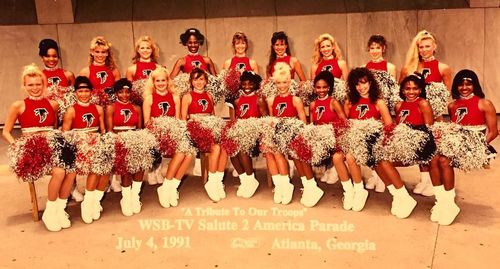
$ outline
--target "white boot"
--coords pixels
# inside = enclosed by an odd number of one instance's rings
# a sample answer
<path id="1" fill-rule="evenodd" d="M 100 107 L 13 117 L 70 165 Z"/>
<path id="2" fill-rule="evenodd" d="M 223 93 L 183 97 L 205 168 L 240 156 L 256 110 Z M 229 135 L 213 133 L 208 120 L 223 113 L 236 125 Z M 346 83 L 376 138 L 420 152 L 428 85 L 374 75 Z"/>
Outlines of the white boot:
<path id="1" fill-rule="evenodd" d="M 161 171 L 162 166 L 161 165 L 155 170 L 155 174 L 156 178 L 158 184 L 162 184 L 164 182 L 164 178 Z"/>
<path id="2" fill-rule="evenodd" d="M 278 204 L 281 203 L 282 199 L 282 179 L 280 174 L 272 176 L 272 180 L 274 185 L 274 187 L 273 191 L 274 195 L 273 197 L 274 203 Z"/>
<path id="3" fill-rule="evenodd" d="M 236 193 L 237 197 L 242 197 L 243 193 L 245 192 L 248 187 L 247 186 L 248 179 L 246 173 L 243 173 L 237 176 L 240 180 L 240 184 L 238 188 Z M 234 177 L 234 172 L 233 175 Z M 235 171 L 234 169 L 233 171 Z"/>
<path id="4" fill-rule="evenodd" d="M 323 195 L 324 191 L 319 188 L 314 178 L 310 179 L 307 179 L 304 175 L 301 179 L 303 186 L 303 193 L 300 201 L 304 206 L 308 207 L 312 207 L 316 205 Z"/>
<path id="5" fill-rule="evenodd" d="M 94 200 L 95 198 L 95 191 L 91 191 L 87 190 L 85 192 L 84 198 L 81 204 L 81 217 L 83 222 L 89 224 L 93 222 L 93 218 L 95 202 Z"/>
<path id="6" fill-rule="evenodd" d="M 71 193 L 71 197 L 77 202 L 82 202 L 83 200 L 83 194 L 78 191 L 76 184 L 76 182 L 75 181 L 72 192 Z"/>
<path id="7" fill-rule="evenodd" d="M 202 174 L 201 163 L 200 159 L 196 158 L 195 159 L 193 170 L 192 172 L 193 176 L 201 176 Z"/>
<path id="8" fill-rule="evenodd" d="M 142 181 L 132 181 L 131 198 L 131 203 L 132 211 L 135 215 L 136 214 L 140 213 L 142 205 L 142 204 L 140 201 L 140 196 L 139 196 L 141 189 L 142 185 Z"/>
<path id="9" fill-rule="evenodd" d="M 122 187 L 121 190 L 122 194 L 122 198 L 120 201 L 120 202 L 122 213 L 125 216 L 133 216 L 132 205 L 131 199 L 132 201 L 132 196 L 131 192 L 132 188 L 131 186 L 127 187 Z"/>
<path id="10" fill-rule="evenodd" d="M 96 220 L 100 219 L 101 213 L 103 210 L 103 209 L 101 205 L 101 201 L 103 197 L 104 193 L 104 191 L 101 191 L 96 189 L 95 191 L 94 189 L 94 204 L 92 217 L 95 221 Z"/>
<path id="11" fill-rule="evenodd" d="M 397 207 L 395 213 L 396 217 L 401 218 L 401 219 L 406 218 L 411 214 L 417 203 L 408 193 L 404 185 L 401 188 L 397 189 L 395 189 L 394 194 L 394 201 L 397 205 Z"/>
<path id="12" fill-rule="evenodd" d="M 384 192 L 386 187 L 384 182 L 379 178 L 378 179 L 378 180 L 375 185 L 375 192 L 382 193 Z"/>
<path id="13" fill-rule="evenodd" d="M 364 187 L 362 182 L 358 183 L 354 183 L 354 195 L 352 211 L 361 211 L 364 207 L 368 196 L 368 192 Z"/>
<path id="14" fill-rule="evenodd" d="M 56 202 L 58 207 L 57 215 L 59 223 L 62 229 L 63 228 L 67 228 L 71 227 L 71 223 L 69 219 L 69 215 L 65 210 L 65 209 L 67 205 L 67 199 L 63 199 L 57 198 Z"/>
<path id="15" fill-rule="evenodd" d="M 293 178 L 295 170 L 294 172 L 294 170 L 295 166 L 293 160 L 288 160 L 289 168 L 289 177 L 290 179 Z"/>
<path id="16" fill-rule="evenodd" d="M 47 230 L 55 232 L 56 231 L 60 231 L 62 228 L 58 220 L 57 215 L 58 208 L 57 207 L 57 203 L 58 202 L 54 201 L 47 200 L 46 207 L 42 216 L 42 220 L 45 225 L 47 229 Z"/>
<path id="17" fill-rule="evenodd" d="M 425 195 L 426 194 L 429 194 L 429 188 L 431 189 L 430 192 L 432 192 L 432 185 L 430 176 L 429 172 L 420 172 L 420 177 L 421 181 L 416 185 L 413 191 L 415 193 L 424 195 L 423 192 L 425 189 L 426 191 Z M 424 196 L 429 196 L 434 195 L 432 194 L 430 195 L 426 195 Z"/>
<path id="18" fill-rule="evenodd" d="M 332 168 L 328 169 L 325 166 L 324 171 L 322 177 L 320 179 L 321 182 L 326 182 L 328 181 L 329 171 Z"/>
<path id="19" fill-rule="evenodd" d="M 290 183 L 290 178 L 287 176 L 289 175 L 280 175 L 281 179 L 282 186 L 282 190 L 281 194 L 282 196 L 281 203 L 285 205 L 290 203 L 293 197 L 294 185 Z"/>
<path id="20" fill-rule="evenodd" d="M 216 173 L 217 185 L 217 191 L 220 198 L 221 199 L 222 199 L 226 198 L 226 194 L 224 188 L 223 180 L 224 176 L 224 172 L 217 171 Z"/>
<path id="21" fill-rule="evenodd" d="M 335 168 L 336 167 L 332 167 L 327 171 L 328 173 L 328 177 L 326 183 L 329 184 L 335 184 L 339 179 L 338 173 L 337 172 Z"/>
<path id="22" fill-rule="evenodd" d="M 161 206 L 165 208 L 169 208 L 170 206 L 170 198 L 168 197 L 169 193 L 168 189 L 170 184 L 171 180 L 165 179 L 161 186 L 157 188 L 157 192 L 159 201 Z"/>
<path id="23" fill-rule="evenodd" d="M 241 179 L 241 184 L 238 189 L 237 194 L 237 196 L 244 198 L 251 198 L 255 193 L 259 185 L 259 183 L 256 179 L 254 173 L 250 175 L 243 174 L 242 178 Z"/>
<path id="24" fill-rule="evenodd" d="M 380 179 L 378 175 L 375 170 L 371 170 L 371 174 L 370 178 L 367 179 L 365 184 L 365 188 L 371 190 L 371 189 L 375 189 L 377 183 Z"/>
<path id="25" fill-rule="evenodd" d="M 455 200 L 455 189 L 451 189 L 451 190 L 443 192 L 443 201 L 442 210 L 440 210 L 439 218 L 438 223 L 441 225 L 448 225 L 452 224 L 454 220 L 460 212 L 460 208 L 456 205 Z"/>
<path id="26" fill-rule="evenodd" d="M 442 211 L 444 202 L 443 200 L 444 196 L 445 188 L 444 190 L 444 185 L 441 185 L 437 186 L 433 186 L 436 200 L 435 204 L 431 209 L 431 213 L 430 217 L 431 221 L 436 222 L 440 219 L 440 211 Z"/>
<path id="27" fill-rule="evenodd" d="M 158 182 L 156 176 L 156 170 L 149 170 L 144 174 L 143 181 L 149 182 L 147 183 L 150 185 L 154 185 L 158 184 Z"/>
<path id="28" fill-rule="evenodd" d="M 344 191 L 343 196 L 343 208 L 346 210 L 351 210 L 353 206 L 354 200 L 354 188 L 351 179 L 349 179 L 345 181 L 341 181 L 342 186 Z"/>
<path id="29" fill-rule="evenodd" d="M 204 186 L 205 189 L 209 197 L 212 201 L 217 202 L 221 200 L 220 196 L 219 195 L 219 190 L 218 192 L 219 185 L 217 179 L 217 174 L 215 173 L 208 172 L 208 179 Z"/>
<path id="30" fill-rule="evenodd" d="M 180 186 L 181 181 L 175 178 L 173 178 L 170 182 L 167 189 L 168 194 L 169 204 L 174 207 L 176 207 L 178 204 L 179 195 L 178 188 L 179 184 Z"/>
<path id="31" fill-rule="evenodd" d="M 391 213 L 392 215 L 396 215 L 397 210 L 398 212 L 398 207 L 396 201 L 396 199 L 394 198 L 396 191 L 395 187 L 392 184 L 387 186 L 387 190 L 388 190 L 392 197 L 391 208 Z"/>
<path id="32" fill-rule="evenodd" d="M 111 189 L 115 192 L 121 192 L 122 190 L 121 183 L 120 185 L 120 180 L 117 178 L 120 176 L 116 175 L 112 175 L 111 184 L 110 189 Z"/>

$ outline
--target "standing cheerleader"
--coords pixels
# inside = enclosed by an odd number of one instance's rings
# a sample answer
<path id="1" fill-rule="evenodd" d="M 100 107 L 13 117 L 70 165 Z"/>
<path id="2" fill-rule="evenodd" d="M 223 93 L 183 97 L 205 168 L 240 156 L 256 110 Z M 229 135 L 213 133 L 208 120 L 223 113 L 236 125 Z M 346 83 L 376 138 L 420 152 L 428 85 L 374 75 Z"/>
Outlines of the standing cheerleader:
<path id="1" fill-rule="evenodd" d="M 44 96 L 46 89 L 46 77 L 36 65 L 31 65 L 25 66 L 21 77 L 23 88 L 26 92 L 28 96 L 23 100 L 15 101 L 10 107 L 5 122 L 2 134 L 4 138 L 9 144 L 13 144 L 15 140 L 11 133 L 15 123 L 18 120 L 21 127 L 22 135 L 26 137 L 40 133 L 47 133 L 57 127 L 57 113 L 58 107 L 57 102 L 48 100 Z M 59 197 L 61 187 L 65 174 L 64 168 L 53 166 L 51 174 L 51 178 L 48 185 L 48 198 L 42 219 L 46 227 L 49 231 L 58 231 L 62 228 L 68 228 L 70 225 L 67 215 L 64 209 L 66 207 L 67 199 Z"/>
<path id="2" fill-rule="evenodd" d="M 115 102 L 107 106 L 105 111 L 105 115 L 107 131 L 116 133 L 141 129 L 143 125 L 142 118 L 142 112 L 140 107 L 130 102 L 131 82 L 124 78 L 117 80 L 113 87 L 114 92 L 117 98 Z M 141 204 L 139 194 L 141 190 L 143 174 L 143 170 L 132 175 L 128 173 L 120 175 L 121 176 L 122 196 L 120 203 L 123 215 L 128 216 L 139 213 L 141 210 Z"/>
<path id="3" fill-rule="evenodd" d="M 289 67 L 291 78 L 292 79 L 294 78 L 294 74 L 297 73 L 300 81 L 305 81 L 306 79 L 300 63 L 296 57 L 292 57 L 291 54 L 288 40 L 288 36 L 283 31 L 273 33 L 271 41 L 271 50 L 267 67 L 266 72 L 266 78 L 270 78 L 274 74 L 275 70 L 275 65 L 280 62 L 286 63 Z"/>
<path id="4" fill-rule="evenodd" d="M 387 46 L 387 42 L 384 36 L 380 35 L 373 35 L 369 38 L 367 46 L 369 54 L 371 59 L 365 66 L 368 70 L 376 70 L 388 72 L 392 77 L 396 79 L 396 69 L 395 65 L 391 63 L 384 59 L 384 55 L 386 52 Z"/>
<path id="5" fill-rule="evenodd" d="M 271 116 L 279 118 L 297 118 L 305 124 L 307 123 L 305 111 L 302 101 L 299 97 L 292 96 L 289 90 L 291 81 L 291 75 L 290 66 L 285 63 L 277 63 L 274 68 L 274 72 L 272 76 L 279 95 L 267 99 L 268 108 Z M 268 152 L 266 157 L 269 173 L 271 174 L 273 182 L 275 186 L 274 193 L 274 202 L 277 203 L 287 204 L 291 202 L 293 194 L 294 185 L 290 183 L 288 162 L 286 155 L 282 152 Z M 311 166 L 304 162 L 294 159 L 293 161 L 301 178 L 304 189 L 302 197 L 300 201 L 304 206 L 311 207 L 315 205 L 320 199 L 324 193 L 316 184 Z"/>
<path id="6" fill-rule="evenodd" d="M 489 144 L 498 136 L 498 131 L 496 115 L 496 109 L 490 100 L 486 99 L 476 73 L 471 70 L 464 69 L 458 72 L 453 80 L 452 89 L 452 96 L 454 100 L 448 107 L 450 117 L 452 122 L 456 123 L 468 128 L 485 133 L 485 142 Z M 436 205 L 432 208 L 431 220 L 437 222 L 442 225 L 450 225 L 459 213 L 460 209 L 455 202 L 455 179 L 454 170 L 450 159 L 440 155 L 439 166 L 439 175 L 436 177 L 432 177 L 436 199 Z M 433 167 L 430 168 L 432 173 Z"/>
<path id="7" fill-rule="evenodd" d="M 144 120 L 147 126 L 153 118 L 164 117 L 172 117 L 176 119 L 180 119 L 180 114 L 181 104 L 179 96 L 172 91 L 172 83 L 168 75 L 168 70 L 164 67 L 159 67 L 152 72 L 147 81 L 145 88 L 143 107 Z M 166 208 L 178 205 L 178 194 L 177 189 L 184 175 L 192 160 L 192 156 L 184 153 L 176 152 L 172 157 L 167 169 L 165 179 L 162 184 L 157 190 L 160 204 Z"/>
<path id="8" fill-rule="evenodd" d="M 93 95 L 99 97 L 99 105 L 106 106 L 107 99 L 105 89 L 112 89 L 116 80 L 120 79 L 120 74 L 117 68 L 111 49 L 111 43 L 107 41 L 103 36 L 97 36 L 90 43 L 89 66 L 82 69 L 79 74 L 80 76 L 84 76 L 89 78 L 94 88 Z"/>
<path id="9" fill-rule="evenodd" d="M 190 74 L 194 69 L 198 68 L 211 74 L 216 75 L 215 68 L 213 62 L 210 58 L 205 56 L 199 55 L 199 50 L 200 46 L 204 44 L 205 39 L 204 35 L 196 28 L 188 28 L 184 33 L 180 35 L 180 40 L 182 45 L 187 47 L 188 51 L 187 55 L 177 60 L 171 73 L 170 76 L 171 79 L 175 78 L 181 70 L 184 73 Z"/>
<path id="10" fill-rule="evenodd" d="M 127 68 L 126 75 L 127 79 L 132 82 L 143 79 L 147 79 L 151 72 L 161 65 L 158 64 L 159 53 L 159 49 L 151 37 L 147 36 L 142 36 L 138 38 L 135 44 L 135 50 L 134 55 L 132 59 L 133 65 Z"/>
<path id="11" fill-rule="evenodd" d="M 242 32 L 236 32 L 233 36 L 232 40 L 232 44 L 234 55 L 231 59 L 225 60 L 223 68 L 225 70 L 234 69 L 242 73 L 245 71 L 252 71 L 258 74 L 258 66 L 255 60 L 250 59 L 247 55 L 248 45 L 248 40 L 246 35 Z"/>
<path id="12" fill-rule="evenodd" d="M 346 80 L 349 72 L 346 61 L 343 60 L 342 53 L 337 43 L 334 39 L 330 34 L 325 33 L 321 35 L 315 40 L 314 51 L 312 59 L 312 64 L 310 76 L 311 80 L 322 71 L 327 71 L 331 72 L 334 77 L 339 79 Z"/>
<path id="13" fill-rule="evenodd" d="M 201 69 L 197 68 L 191 71 L 189 80 L 191 91 L 182 96 L 181 113 L 181 120 L 194 120 L 201 119 L 206 116 L 211 116 L 215 115 L 213 97 L 205 90 L 208 82 L 208 76 L 206 72 Z M 221 153 L 223 152 L 216 140 L 214 143 L 210 147 L 208 157 L 208 180 L 205 184 L 205 189 L 210 199 L 217 202 L 226 197 L 223 182 L 224 172 L 227 160 L 227 155 Z"/>
<path id="14" fill-rule="evenodd" d="M 43 72 L 47 79 L 47 86 L 49 87 L 53 85 L 64 87 L 67 87 L 73 85 L 75 80 L 74 74 L 71 72 L 58 67 L 60 53 L 59 48 L 57 42 L 51 39 L 42 39 L 39 44 L 39 55 L 42 59 L 44 66 Z"/>
<path id="15" fill-rule="evenodd" d="M 88 133 L 99 133 L 103 134 L 105 132 L 103 107 L 90 103 L 93 88 L 89 78 L 82 76 L 78 76 L 75 81 L 75 94 L 77 102 L 65 112 L 62 128 L 62 131 L 66 131 L 73 130 L 77 132 Z M 91 223 L 95 220 L 100 219 L 101 208 L 100 202 L 103 196 L 105 188 L 107 184 L 107 179 L 89 171 L 86 183 L 85 194 L 84 198 L 81 204 L 81 212 L 82 220 L 86 223 Z M 63 190 L 73 185 L 76 176 L 76 172 L 67 173 L 63 183 Z M 100 182 L 101 180 L 106 182 Z"/>

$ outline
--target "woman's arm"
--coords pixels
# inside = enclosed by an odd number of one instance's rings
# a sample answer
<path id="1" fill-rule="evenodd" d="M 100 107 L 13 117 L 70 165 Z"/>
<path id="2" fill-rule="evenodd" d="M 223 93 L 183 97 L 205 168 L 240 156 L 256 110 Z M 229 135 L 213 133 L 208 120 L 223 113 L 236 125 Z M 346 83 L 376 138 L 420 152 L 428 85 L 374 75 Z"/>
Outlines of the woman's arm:
<path id="1" fill-rule="evenodd" d="M 183 57 L 177 60 L 170 74 L 170 78 L 173 79 L 178 75 L 181 69 L 181 68 L 185 63 L 185 58 Z"/>
<path id="2" fill-rule="evenodd" d="M 494 106 L 490 100 L 482 99 L 481 99 L 479 103 L 479 107 L 481 111 L 483 111 L 485 116 L 487 129 L 486 138 L 486 142 L 489 143 L 493 141 L 498 135 L 498 128 L 497 123 L 496 110 Z"/>
<path id="3" fill-rule="evenodd" d="M 182 98 L 181 111 L 181 120 L 187 120 L 188 116 L 188 109 L 190 104 L 192 100 L 190 93 L 186 93 Z"/>
<path id="4" fill-rule="evenodd" d="M 65 113 L 64 115 L 62 127 L 61 130 L 64 131 L 62 132 L 71 130 L 72 123 L 74 119 L 75 115 L 75 112 L 74 107 L 69 107 Z"/>
<path id="5" fill-rule="evenodd" d="M 114 104 L 110 104 L 112 105 L 108 105 L 105 110 L 105 120 L 107 131 L 108 132 L 113 132 L 114 125 L 113 120 L 114 108 Z"/>
<path id="6" fill-rule="evenodd" d="M 151 111 L 152 99 L 152 95 L 148 95 L 144 100 L 142 106 L 143 115 L 144 123 L 147 125 L 151 119 Z M 176 107 L 177 109 L 177 105 L 176 103 Z"/>
<path id="7" fill-rule="evenodd" d="M 291 60 L 292 63 L 293 61 L 293 65 L 292 65 L 299 78 L 300 81 L 305 81 L 306 79 L 306 77 L 303 71 L 300 63 L 298 59 L 294 57 L 292 57 Z"/>
<path id="8" fill-rule="evenodd" d="M 306 124 L 307 124 L 307 119 L 304 107 L 302 100 L 298 97 L 294 96 L 293 99 L 293 104 L 296 109 L 298 114 L 298 118 Z"/>
<path id="9" fill-rule="evenodd" d="M 133 81 L 134 73 L 135 75 L 137 67 L 135 64 L 127 68 L 126 75 L 127 80 L 132 81 Z"/>
<path id="10" fill-rule="evenodd" d="M 14 143 L 15 141 L 14 137 L 11 134 L 15 123 L 18 117 L 22 112 L 20 111 L 24 111 L 24 101 L 20 100 L 22 101 L 17 101 L 12 104 L 9 109 L 5 120 L 3 129 L 2 134 L 5 140 L 10 144 Z"/>
<path id="11" fill-rule="evenodd" d="M 342 76 L 341 78 L 345 81 L 347 81 L 347 79 L 349 72 L 347 64 L 348 63 L 344 60 L 338 60 L 338 63 L 340 68 L 342 72 Z"/>

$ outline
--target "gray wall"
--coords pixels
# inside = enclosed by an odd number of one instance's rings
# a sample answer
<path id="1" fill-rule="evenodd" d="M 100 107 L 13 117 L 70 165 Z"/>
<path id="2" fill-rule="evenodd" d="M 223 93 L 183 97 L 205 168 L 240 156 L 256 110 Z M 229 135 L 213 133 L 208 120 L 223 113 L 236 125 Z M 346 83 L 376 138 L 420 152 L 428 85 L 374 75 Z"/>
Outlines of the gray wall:
<path id="1" fill-rule="evenodd" d="M 178 42 L 179 34 L 189 27 L 197 27 L 204 33 L 208 41 L 201 52 L 211 57 L 219 71 L 225 59 L 232 57 L 231 38 L 234 31 L 243 31 L 248 35 L 251 47 L 249 51 L 250 56 L 258 62 L 262 75 L 267 61 L 272 31 L 285 30 L 291 39 L 292 54 L 299 58 L 307 75 L 310 70 L 314 39 L 320 34 L 326 32 L 331 33 L 337 40 L 351 68 L 365 64 L 369 58 L 365 48 L 368 37 L 375 33 L 384 35 L 389 42 L 387 58 L 400 69 L 411 40 L 419 30 L 426 29 L 434 33 L 438 40 L 437 58 L 450 65 L 454 73 L 463 68 L 470 68 L 477 72 L 487 95 L 500 110 L 500 95 L 495 88 L 500 84 L 497 67 L 500 63 L 500 8 L 477 8 L 469 9 L 436 10 L 330 14 L 291 16 L 272 16 L 144 21 L 18 26 L 0 26 L 0 55 L 3 60 L 0 71 L 0 123 L 4 122 L 9 105 L 14 101 L 23 97 L 20 87 L 20 74 L 23 66 L 33 62 L 41 65 L 37 47 L 39 40 L 48 37 L 58 40 L 62 51 L 62 67 L 77 73 L 87 64 L 89 42 L 95 35 L 102 35 L 112 42 L 122 76 L 131 62 L 134 40 L 141 35 L 150 34 L 161 48 L 160 61 L 171 69 L 176 59 L 184 55 L 187 50 Z M 225 114 L 225 109 L 220 107 L 219 112 Z"/>

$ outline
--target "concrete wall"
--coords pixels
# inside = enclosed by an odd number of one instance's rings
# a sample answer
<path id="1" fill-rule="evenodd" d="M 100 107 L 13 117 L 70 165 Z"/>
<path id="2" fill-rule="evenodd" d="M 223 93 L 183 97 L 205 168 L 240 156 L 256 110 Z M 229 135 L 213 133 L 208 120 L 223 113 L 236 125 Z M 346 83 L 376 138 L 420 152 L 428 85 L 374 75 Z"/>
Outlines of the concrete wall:
<path id="1" fill-rule="evenodd" d="M 285 30 L 290 38 L 292 54 L 300 60 L 306 73 L 310 70 L 314 39 L 320 34 L 326 32 L 330 33 L 337 39 L 350 68 L 366 64 L 368 57 L 365 47 L 370 34 L 383 34 L 389 41 L 387 58 L 400 69 L 411 40 L 419 30 L 426 29 L 436 34 L 438 42 L 437 58 L 451 66 L 454 73 L 463 68 L 470 68 L 478 73 L 488 98 L 500 109 L 500 94 L 495 87 L 500 84 L 498 69 L 500 62 L 500 8 L 467 9 L 407 11 L 281 16 L 242 17 L 121 22 L 12 26 L 0 26 L 0 55 L 3 60 L 0 71 L 0 123 L 4 122 L 9 105 L 15 100 L 22 98 L 19 77 L 23 66 L 33 62 L 41 64 L 37 47 L 39 40 L 48 37 L 58 40 L 62 51 L 62 67 L 77 73 L 87 65 L 88 48 L 90 40 L 97 35 L 103 35 L 112 42 L 120 71 L 122 75 L 131 63 L 134 40 L 141 35 L 150 34 L 157 42 L 161 49 L 160 62 L 171 68 L 177 58 L 185 54 L 186 50 L 179 42 L 179 36 L 187 27 L 198 27 L 205 35 L 208 41 L 201 52 L 212 58 L 218 71 L 222 67 L 223 61 L 232 56 L 231 37 L 235 31 L 244 31 L 250 39 L 250 56 L 258 62 L 261 74 L 263 74 L 269 52 L 271 33 L 278 30 Z M 224 109 L 220 108 L 220 113 L 226 114 Z"/>

